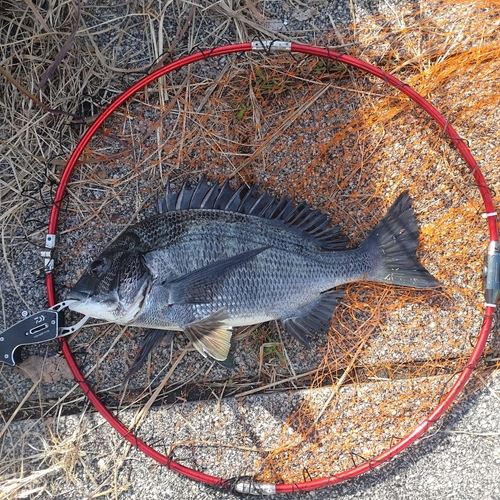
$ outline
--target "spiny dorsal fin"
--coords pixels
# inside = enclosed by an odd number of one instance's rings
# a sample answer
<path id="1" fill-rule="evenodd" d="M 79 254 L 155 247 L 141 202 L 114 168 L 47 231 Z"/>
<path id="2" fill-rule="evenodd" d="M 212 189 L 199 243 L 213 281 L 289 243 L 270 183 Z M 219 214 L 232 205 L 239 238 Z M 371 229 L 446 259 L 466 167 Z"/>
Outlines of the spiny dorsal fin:
<path id="1" fill-rule="evenodd" d="M 317 246 L 324 250 L 345 250 L 349 242 L 338 226 L 328 227 L 328 217 L 320 211 L 311 209 L 307 203 L 303 202 L 295 205 L 290 197 L 279 199 L 266 192 L 259 193 L 257 186 L 253 185 L 249 188 L 244 184 L 235 190 L 231 188 L 227 180 L 221 187 L 217 184 L 210 185 L 204 176 L 194 187 L 187 178 L 180 191 L 174 194 L 171 189 L 170 180 L 167 181 L 166 194 L 164 199 L 160 199 L 158 203 L 158 211 L 162 213 L 175 210 L 202 209 L 221 210 L 246 214 L 270 220 L 279 221 L 288 229 L 314 241 Z"/>

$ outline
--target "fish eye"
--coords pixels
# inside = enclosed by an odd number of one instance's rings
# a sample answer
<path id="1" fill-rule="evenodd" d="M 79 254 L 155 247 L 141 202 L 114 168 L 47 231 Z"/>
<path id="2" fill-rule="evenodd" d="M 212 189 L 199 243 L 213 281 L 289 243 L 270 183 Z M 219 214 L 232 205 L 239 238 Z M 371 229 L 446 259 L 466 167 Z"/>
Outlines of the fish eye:
<path id="1" fill-rule="evenodd" d="M 92 262 L 89 266 L 89 272 L 92 276 L 97 277 L 99 276 L 106 271 L 108 266 L 107 265 L 106 261 L 102 259 L 96 259 L 96 260 Z"/>

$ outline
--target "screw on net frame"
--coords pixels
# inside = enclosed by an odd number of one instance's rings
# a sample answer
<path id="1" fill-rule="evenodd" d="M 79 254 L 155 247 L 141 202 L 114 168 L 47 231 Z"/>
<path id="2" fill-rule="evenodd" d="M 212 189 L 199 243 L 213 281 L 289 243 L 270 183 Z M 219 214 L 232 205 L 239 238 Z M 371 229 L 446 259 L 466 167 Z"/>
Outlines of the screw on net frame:
<path id="1" fill-rule="evenodd" d="M 69 159 L 63 172 L 52 209 L 49 223 L 45 256 L 47 273 L 46 284 L 50 307 L 56 304 L 52 254 L 55 244 L 61 202 L 71 175 L 83 151 L 102 124 L 123 103 L 152 82 L 165 75 L 195 62 L 220 56 L 255 51 L 274 52 L 283 51 L 319 57 L 339 62 L 357 68 L 378 78 L 407 96 L 430 116 L 440 127 L 444 136 L 452 142 L 467 164 L 480 192 L 485 209 L 483 216 L 487 219 L 489 231 L 489 245 L 484 272 L 485 292 L 485 311 L 481 329 L 475 345 L 468 360 L 452 387 L 430 414 L 406 436 L 380 454 L 348 470 L 331 476 L 292 484 L 273 484 L 245 479 L 226 479 L 209 475 L 185 466 L 154 449 L 134 434 L 107 409 L 87 383 L 76 362 L 65 338 L 60 339 L 64 355 L 75 377 L 84 393 L 99 412 L 126 440 L 161 464 L 183 475 L 210 485 L 245 493 L 260 495 L 310 490 L 334 484 L 357 476 L 372 469 L 395 456 L 424 434 L 442 415 L 458 395 L 470 377 L 482 353 L 492 326 L 493 316 L 500 291 L 500 245 L 498 241 L 498 229 L 495 209 L 491 195 L 481 171 L 466 144 L 444 117 L 427 101 L 406 84 L 381 69 L 350 56 L 323 48 L 278 41 L 260 41 L 223 46 L 198 52 L 179 59 L 147 75 L 125 91 L 110 105 L 104 110 L 89 128 L 77 145 Z"/>

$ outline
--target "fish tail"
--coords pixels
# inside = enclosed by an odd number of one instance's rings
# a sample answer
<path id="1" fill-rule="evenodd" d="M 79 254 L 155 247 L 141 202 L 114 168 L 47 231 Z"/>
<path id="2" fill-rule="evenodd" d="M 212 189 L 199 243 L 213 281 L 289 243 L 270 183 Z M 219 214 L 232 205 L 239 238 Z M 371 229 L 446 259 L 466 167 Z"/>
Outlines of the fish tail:
<path id="1" fill-rule="evenodd" d="M 368 279 L 373 281 L 421 288 L 436 287 L 440 284 L 423 266 L 417 259 L 416 252 L 418 245 L 419 232 L 414 211 L 411 207 L 411 201 L 408 191 L 404 191 L 394 202 L 383 219 L 379 222 L 370 235 L 361 245 L 360 250 L 364 249 L 374 256 L 374 265 Z"/>

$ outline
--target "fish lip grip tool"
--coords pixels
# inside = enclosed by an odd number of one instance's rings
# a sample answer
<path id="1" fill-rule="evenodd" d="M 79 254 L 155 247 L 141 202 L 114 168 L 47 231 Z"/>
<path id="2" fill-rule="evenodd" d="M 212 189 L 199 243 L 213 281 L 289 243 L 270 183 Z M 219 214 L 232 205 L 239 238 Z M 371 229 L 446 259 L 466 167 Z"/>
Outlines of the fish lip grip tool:
<path id="1" fill-rule="evenodd" d="M 85 324 L 89 317 L 85 316 L 73 326 L 62 326 L 63 322 L 62 311 L 75 301 L 68 300 L 57 303 L 53 306 L 33 314 L 26 311 L 22 312 L 23 319 L 12 326 L 0 334 L 0 361 L 12 366 L 16 365 L 16 349 L 21 346 L 40 343 L 64 337 L 75 332 Z"/>

